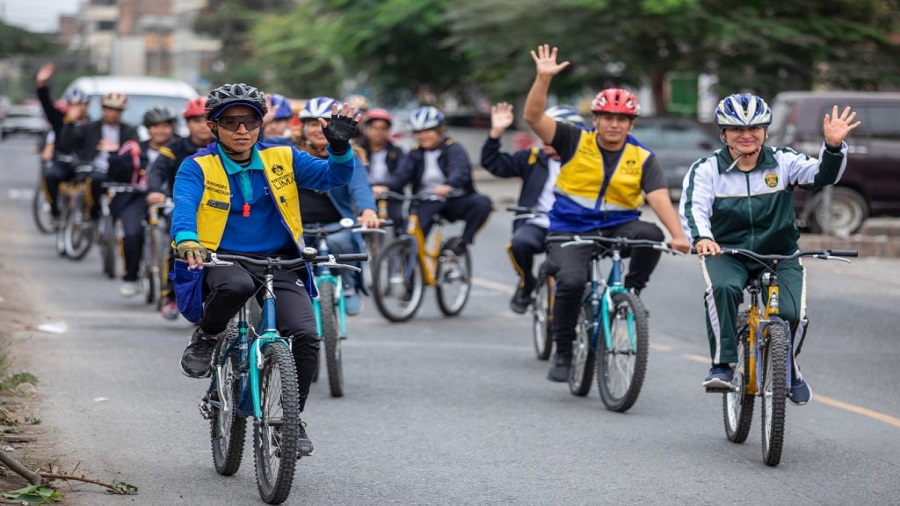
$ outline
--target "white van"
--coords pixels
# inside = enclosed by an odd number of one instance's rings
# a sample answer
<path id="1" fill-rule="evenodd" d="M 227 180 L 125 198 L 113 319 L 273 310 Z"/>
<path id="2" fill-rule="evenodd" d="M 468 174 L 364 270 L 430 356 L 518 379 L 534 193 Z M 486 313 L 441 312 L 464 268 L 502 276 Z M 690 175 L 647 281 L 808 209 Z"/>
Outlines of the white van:
<path id="1" fill-rule="evenodd" d="M 91 120 L 99 119 L 101 115 L 101 106 L 100 99 L 105 93 L 118 92 L 126 94 L 128 98 L 127 108 L 123 114 L 122 121 L 138 127 L 141 140 L 148 137 L 146 130 L 142 125 L 143 115 L 148 108 L 155 106 L 166 106 L 177 112 L 178 124 L 175 132 L 182 136 L 187 136 L 188 132 L 181 113 L 186 102 L 199 96 L 196 90 L 185 81 L 155 77 L 110 75 L 112 76 L 87 76 L 78 78 L 66 88 L 66 92 L 73 88 L 78 88 L 91 98 L 88 113 Z"/>

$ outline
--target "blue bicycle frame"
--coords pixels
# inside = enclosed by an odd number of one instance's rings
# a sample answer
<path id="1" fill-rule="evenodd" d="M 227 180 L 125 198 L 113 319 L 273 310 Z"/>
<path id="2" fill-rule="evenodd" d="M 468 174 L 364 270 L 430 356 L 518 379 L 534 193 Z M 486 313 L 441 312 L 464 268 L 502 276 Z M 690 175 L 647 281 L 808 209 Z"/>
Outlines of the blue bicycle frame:
<path id="1" fill-rule="evenodd" d="M 627 291 L 623 285 L 623 271 L 622 258 L 618 248 L 612 250 L 612 264 L 609 275 L 605 280 L 602 276 L 600 265 L 601 261 L 599 253 L 592 258 L 590 289 L 583 300 L 583 304 L 589 304 L 591 308 L 592 322 L 590 344 L 592 349 L 597 349 L 600 329 L 602 325 L 607 348 L 613 348 L 610 317 L 610 309 L 613 295 Z M 628 312 L 627 317 L 629 339 L 632 350 L 636 346 L 633 314 Z"/>

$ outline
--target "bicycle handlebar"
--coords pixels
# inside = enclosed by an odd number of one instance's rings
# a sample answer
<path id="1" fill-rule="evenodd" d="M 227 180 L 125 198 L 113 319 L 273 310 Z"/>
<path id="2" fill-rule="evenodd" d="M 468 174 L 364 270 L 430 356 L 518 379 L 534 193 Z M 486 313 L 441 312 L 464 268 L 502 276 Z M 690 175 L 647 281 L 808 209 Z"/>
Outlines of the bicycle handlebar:
<path id="1" fill-rule="evenodd" d="M 234 260 L 257 266 L 270 267 L 281 269 L 292 269 L 306 264 L 321 265 L 332 267 L 347 268 L 359 271 L 358 267 L 337 263 L 341 262 L 347 262 L 368 261 L 368 253 L 358 253 L 317 256 L 318 251 L 311 247 L 303 248 L 302 257 L 297 259 L 284 260 L 279 257 L 268 257 L 264 259 L 253 258 L 241 255 L 229 254 L 210 253 L 210 259 L 203 265 L 213 267 L 234 265 Z"/>
<path id="2" fill-rule="evenodd" d="M 529 207 L 515 206 L 506 206 L 506 211 L 517 213 L 513 220 L 529 219 L 547 215 L 547 211 L 543 211 L 533 208 Z"/>
<path id="3" fill-rule="evenodd" d="M 316 223 L 304 225 L 304 234 L 314 235 L 320 237 L 334 234 L 342 231 L 348 229 L 354 232 L 365 233 L 386 233 L 385 230 L 378 228 L 372 228 L 357 224 L 353 219 L 347 218 L 343 218 L 339 222 L 335 223 L 322 224 Z"/>
<path id="4" fill-rule="evenodd" d="M 790 255 L 765 254 L 760 254 L 750 250 L 739 248 L 723 248 L 721 254 L 740 255 L 763 262 L 770 261 L 785 261 L 803 257 L 812 257 L 827 260 L 833 259 L 848 262 L 844 257 L 858 257 L 858 250 L 832 250 L 824 249 L 799 251 Z M 692 248 L 691 253 L 696 255 L 696 249 Z"/>
<path id="5" fill-rule="evenodd" d="M 418 201 L 437 201 L 442 202 L 451 197 L 463 196 L 465 194 L 461 191 L 456 190 L 445 196 L 442 196 L 432 193 L 421 192 L 413 195 L 408 195 L 391 191 L 380 193 L 374 197 L 378 200 Z"/>
<path id="6" fill-rule="evenodd" d="M 626 247 L 650 247 L 657 250 L 679 256 L 683 256 L 684 254 L 670 247 L 665 242 L 661 242 L 643 239 L 631 239 L 623 237 L 587 236 L 583 236 L 576 234 L 569 236 L 550 236 L 546 238 L 547 242 L 562 242 L 561 248 L 575 245 L 596 244 L 604 244 L 619 248 Z"/>

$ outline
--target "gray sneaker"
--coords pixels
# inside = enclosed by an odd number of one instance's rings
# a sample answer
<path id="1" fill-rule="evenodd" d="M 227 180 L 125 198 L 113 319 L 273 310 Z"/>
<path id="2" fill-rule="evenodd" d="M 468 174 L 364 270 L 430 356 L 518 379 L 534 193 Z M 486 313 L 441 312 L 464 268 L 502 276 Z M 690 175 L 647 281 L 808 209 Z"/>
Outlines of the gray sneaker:
<path id="1" fill-rule="evenodd" d="M 710 390 L 730 389 L 734 371 L 730 365 L 726 364 L 717 364 L 712 367 L 708 375 L 703 382 L 702 386 Z"/>
<path id="2" fill-rule="evenodd" d="M 793 403 L 800 406 L 807 404 L 812 399 L 812 392 L 810 387 L 806 381 L 802 378 L 792 378 L 788 399 Z"/>
<path id="3" fill-rule="evenodd" d="M 184 352 L 181 361 L 182 370 L 185 375 L 192 378 L 207 378 L 210 374 L 212 356 L 215 348 L 218 335 L 208 335 L 198 327 L 194 332 L 189 343 Z"/>
<path id="4" fill-rule="evenodd" d="M 552 365 L 548 373 L 548 380 L 556 382 L 564 382 L 568 381 L 572 360 L 572 353 L 566 354 L 555 353 L 553 357 Z"/>

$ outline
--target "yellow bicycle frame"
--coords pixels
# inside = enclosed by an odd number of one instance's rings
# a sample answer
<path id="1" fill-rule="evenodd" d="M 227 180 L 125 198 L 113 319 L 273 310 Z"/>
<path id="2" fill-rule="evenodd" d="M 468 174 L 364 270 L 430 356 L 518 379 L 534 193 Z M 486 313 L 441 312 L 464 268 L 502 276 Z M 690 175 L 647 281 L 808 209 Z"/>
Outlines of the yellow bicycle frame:
<path id="1" fill-rule="evenodd" d="M 767 288 L 767 301 L 761 316 L 758 304 L 757 294 L 751 302 L 748 321 L 749 332 L 747 352 L 749 352 L 748 363 L 749 368 L 747 380 L 745 386 L 745 393 L 756 395 L 758 392 L 758 387 L 756 379 L 757 375 L 757 359 L 755 351 L 757 346 L 757 333 L 761 321 L 769 319 L 771 315 L 777 315 L 779 312 L 779 287 L 775 284 L 770 284 Z"/>
<path id="2" fill-rule="evenodd" d="M 432 286 L 436 285 L 436 278 L 437 264 L 440 253 L 440 247 L 442 240 L 442 228 L 436 223 L 432 234 L 431 247 L 429 251 L 427 242 L 416 214 L 411 214 L 408 218 L 407 233 L 414 237 L 417 242 L 417 254 L 418 260 L 422 268 L 424 284 L 426 286 Z"/>

